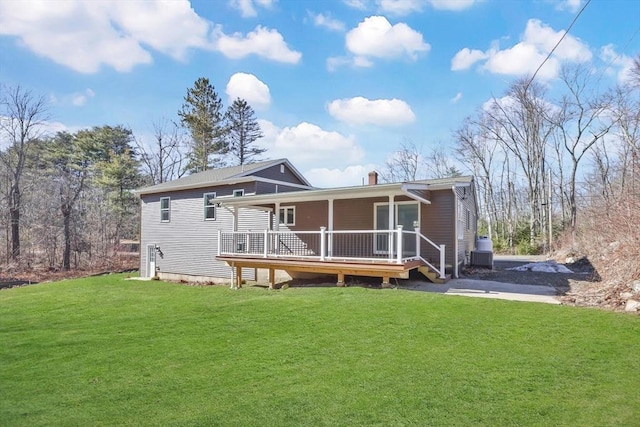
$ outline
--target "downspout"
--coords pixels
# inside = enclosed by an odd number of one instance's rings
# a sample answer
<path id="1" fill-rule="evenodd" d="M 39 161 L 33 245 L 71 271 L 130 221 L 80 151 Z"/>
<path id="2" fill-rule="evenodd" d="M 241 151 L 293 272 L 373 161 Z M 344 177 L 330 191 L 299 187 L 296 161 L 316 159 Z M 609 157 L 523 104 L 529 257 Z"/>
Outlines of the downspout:
<path id="1" fill-rule="evenodd" d="M 452 185 L 452 190 L 454 197 L 454 253 L 453 275 L 456 279 L 459 277 L 458 258 L 458 200 L 456 190 L 456 185 Z"/>

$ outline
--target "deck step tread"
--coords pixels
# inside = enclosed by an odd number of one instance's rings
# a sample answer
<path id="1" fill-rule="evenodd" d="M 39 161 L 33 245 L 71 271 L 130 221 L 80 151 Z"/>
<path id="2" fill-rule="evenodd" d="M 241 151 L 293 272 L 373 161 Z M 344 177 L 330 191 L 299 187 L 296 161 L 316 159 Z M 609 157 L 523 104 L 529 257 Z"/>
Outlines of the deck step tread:
<path id="1" fill-rule="evenodd" d="M 418 271 L 424 275 L 427 279 L 434 283 L 441 284 L 448 282 L 451 278 L 451 274 L 446 274 L 444 278 L 439 277 L 439 273 L 436 272 L 426 266 L 418 266 Z"/>

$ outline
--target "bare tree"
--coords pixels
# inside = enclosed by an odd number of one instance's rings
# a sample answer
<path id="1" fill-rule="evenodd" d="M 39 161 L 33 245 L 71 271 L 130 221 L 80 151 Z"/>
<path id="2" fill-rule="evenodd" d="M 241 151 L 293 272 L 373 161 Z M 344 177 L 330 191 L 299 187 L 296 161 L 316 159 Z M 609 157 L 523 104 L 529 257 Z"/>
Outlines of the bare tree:
<path id="1" fill-rule="evenodd" d="M 482 126 L 478 126 L 470 119 L 466 119 L 461 127 L 454 132 L 454 137 L 456 141 L 456 152 L 461 160 L 467 165 L 472 173 L 476 178 L 480 188 L 481 197 L 480 198 L 481 206 L 484 211 L 484 216 L 487 222 L 488 233 L 492 238 L 494 235 L 494 224 L 498 223 L 496 203 L 496 197 L 493 183 L 494 181 L 494 154 L 496 153 L 497 145 L 495 141 L 486 138 L 480 132 Z"/>
<path id="2" fill-rule="evenodd" d="M 413 142 L 406 140 L 401 145 L 399 150 L 395 151 L 387 161 L 380 172 L 380 177 L 383 182 L 399 182 L 414 181 L 418 178 L 420 169 L 423 165 L 423 160 L 420 151 Z"/>
<path id="3" fill-rule="evenodd" d="M 546 120 L 545 113 L 549 106 L 542 86 L 535 83 L 531 83 L 526 79 L 521 79 L 512 84 L 508 91 L 507 96 L 501 99 L 493 99 L 489 107 L 485 109 L 486 119 L 481 122 L 488 137 L 496 140 L 505 149 L 505 153 L 514 157 L 525 177 L 528 191 L 527 195 L 529 211 L 529 219 L 530 245 L 534 247 L 536 238 L 542 226 L 542 213 L 541 208 L 544 202 L 544 189 L 546 180 L 545 165 L 546 148 L 554 127 Z"/>
<path id="4" fill-rule="evenodd" d="M 9 189 L 8 196 L 11 233 L 11 258 L 17 260 L 20 255 L 20 222 L 22 187 L 21 180 L 25 171 L 26 162 L 34 141 L 42 135 L 44 123 L 47 119 L 47 103 L 44 97 L 34 95 L 31 91 L 22 89 L 19 85 L 15 87 L 3 87 L 0 104 L 3 108 L 0 112 L 0 137 L 3 145 L 8 145 L 7 149 L 0 152 L 0 161 L 6 166 L 8 173 Z"/>
<path id="5" fill-rule="evenodd" d="M 184 175 L 186 171 L 184 167 L 185 157 L 183 150 L 185 143 L 185 138 L 177 124 L 165 118 L 162 118 L 152 123 L 155 139 L 151 145 L 146 145 L 136 138 L 135 142 L 142 166 L 146 174 L 150 179 L 153 185 L 179 178 Z"/>
<path id="6" fill-rule="evenodd" d="M 608 133 L 613 124 L 611 120 L 605 121 L 601 120 L 610 106 L 610 100 L 608 96 L 599 96 L 588 91 L 592 88 L 590 84 L 592 74 L 589 68 L 582 66 L 563 67 L 561 74 L 561 79 L 569 93 L 562 97 L 559 113 L 545 116 L 558 128 L 564 147 L 571 160 L 571 172 L 569 178 L 569 197 L 570 226 L 575 231 L 577 220 L 576 182 L 579 165 L 584 156 L 602 137 Z"/>

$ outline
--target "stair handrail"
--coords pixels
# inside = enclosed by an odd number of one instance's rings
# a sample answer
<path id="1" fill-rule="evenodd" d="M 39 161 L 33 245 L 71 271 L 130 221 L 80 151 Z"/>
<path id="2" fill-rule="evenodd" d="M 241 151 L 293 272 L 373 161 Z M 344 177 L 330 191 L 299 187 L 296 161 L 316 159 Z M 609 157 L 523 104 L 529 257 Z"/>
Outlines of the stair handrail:
<path id="1" fill-rule="evenodd" d="M 445 244 L 438 245 L 432 241 L 430 239 L 420 232 L 420 228 L 416 226 L 415 230 L 416 238 L 416 255 L 421 261 L 434 270 L 439 274 L 440 278 L 445 278 Z M 440 259 L 440 263 L 439 268 L 436 267 L 421 256 L 420 251 L 420 241 L 421 239 L 429 244 L 439 251 Z"/>

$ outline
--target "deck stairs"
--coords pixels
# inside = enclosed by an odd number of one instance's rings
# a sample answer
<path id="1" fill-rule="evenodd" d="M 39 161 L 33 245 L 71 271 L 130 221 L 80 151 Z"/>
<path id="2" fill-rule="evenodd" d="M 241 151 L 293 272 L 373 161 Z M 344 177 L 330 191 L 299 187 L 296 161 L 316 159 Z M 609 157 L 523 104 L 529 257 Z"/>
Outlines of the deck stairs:
<path id="1" fill-rule="evenodd" d="M 439 277 L 439 274 L 426 265 L 422 265 L 417 268 L 419 272 L 423 275 L 430 281 L 437 284 L 443 284 L 447 282 L 451 279 L 451 274 L 446 274 L 444 278 Z"/>

